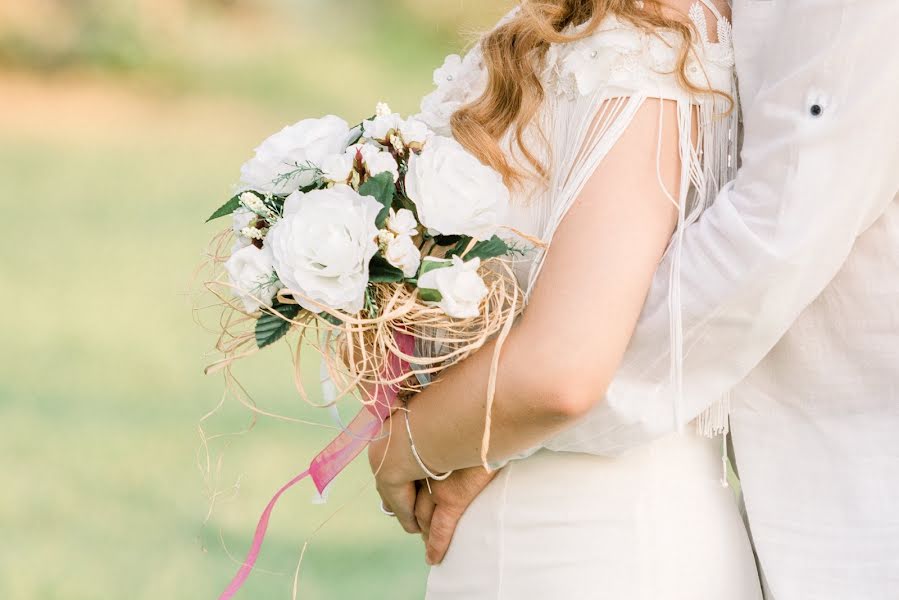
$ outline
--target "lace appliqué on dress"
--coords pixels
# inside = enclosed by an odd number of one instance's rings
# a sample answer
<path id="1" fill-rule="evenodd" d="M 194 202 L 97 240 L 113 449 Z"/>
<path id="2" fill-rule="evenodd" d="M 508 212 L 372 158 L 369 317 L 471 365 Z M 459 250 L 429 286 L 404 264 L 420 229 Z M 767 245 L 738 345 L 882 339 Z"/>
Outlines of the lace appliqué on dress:
<path id="1" fill-rule="evenodd" d="M 438 135 L 451 136 L 450 118 L 457 110 L 483 93 L 487 84 L 487 73 L 484 65 L 480 47 L 475 47 L 463 57 L 456 55 L 451 55 L 446 58 L 444 64 L 434 72 L 434 83 L 437 87 L 436 90 L 424 97 L 421 104 L 421 112 L 415 117 L 424 122 Z"/>
<path id="2" fill-rule="evenodd" d="M 654 89 L 665 96 L 682 97 L 687 93 L 679 84 L 675 74 L 682 39 L 673 32 L 648 32 L 613 16 L 608 18 L 592 36 L 573 43 L 552 47 L 545 57 L 544 82 L 548 89 L 571 99 L 574 93 L 585 95 L 596 92 L 601 87 L 612 87 L 629 90 Z M 718 21 L 719 42 L 711 42 L 708 37 L 706 15 L 701 3 L 697 2 L 690 11 L 690 15 L 702 35 L 701 44 L 694 44 L 688 56 L 685 72 L 688 79 L 695 86 L 730 93 L 734 61 L 730 39 L 730 25 L 725 18 Z"/>

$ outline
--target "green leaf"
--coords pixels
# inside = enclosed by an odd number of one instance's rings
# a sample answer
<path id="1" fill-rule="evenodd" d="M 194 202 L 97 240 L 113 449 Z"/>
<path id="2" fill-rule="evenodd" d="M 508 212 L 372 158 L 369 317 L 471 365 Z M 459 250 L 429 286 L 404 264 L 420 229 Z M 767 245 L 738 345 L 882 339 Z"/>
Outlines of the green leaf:
<path id="1" fill-rule="evenodd" d="M 379 229 L 383 227 L 389 214 L 389 210 L 392 205 L 396 189 L 393 174 L 386 172 L 370 178 L 361 185 L 358 190 L 360 195 L 374 197 L 383 207 L 379 213 L 376 220 L 376 225 Z"/>
<path id="2" fill-rule="evenodd" d="M 277 341 L 286 335 L 291 326 L 290 322 L 285 320 L 273 313 L 265 311 L 257 321 L 255 329 L 255 337 L 257 346 L 261 349 Z M 287 319 L 295 319 L 303 309 L 298 305 L 294 304 L 275 304 L 271 310 Z"/>
<path id="3" fill-rule="evenodd" d="M 341 319 L 329 313 L 325 312 L 318 313 L 322 319 L 335 326 L 340 326 L 344 323 Z"/>
<path id="4" fill-rule="evenodd" d="M 372 196 L 383 205 L 391 206 L 395 191 L 395 186 L 392 173 L 384 172 L 368 179 L 359 186 L 359 194 L 365 196 Z"/>
<path id="5" fill-rule="evenodd" d="M 213 213 L 206 221 L 207 223 L 211 221 L 231 214 L 241 206 L 240 199 L 240 195 L 236 195 L 230 199 Z"/>
<path id="6" fill-rule="evenodd" d="M 390 264 L 384 257 L 379 254 L 375 254 L 369 264 L 369 281 L 372 282 L 388 283 L 399 282 L 404 279 L 404 272 Z"/>
<path id="7" fill-rule="evenodd" d="M 447 260 L 431 259 L 424 259 L 421 264 L 418 276 L 420 279 L 425 274 L 431 271 L 442 268 L 450 267 L 453 263 Z"/>
<path id="8" fill-rule="evenodd" d="M 497 236 L 494 235 L 491 239 L 476 243 L 468 253 L 464 255 L 465 262 L 479 257 L 482 261 L 507 254 L 510 249 L 507 243 Z M 453 249 L 450 254 L 457 254 L 461 256 L 461 251 L 463 253 L 467 244 L 460 249 L 461 242 Z"/>
<path id="9" fill-rule="evenodd" d="M 425 288 L 419 288 L 418 293 L 421 300 L 427 302 L 440 302 L 443 298 L 441 293 L 437 290 Z"/>
<path id="10" fill-rule="evenodd" d="M 398 194 L 397 199 L 398 204 L 400 208 L 404 208 L 409 210 L 413 213 L 415 217 L 417 222 L 420 222 L 417 207 L 413 201 L 403 194 Z"/>
<path id="11" fill-rule="evenodd" d="M 457 255 L 461 256 L 464 251 L 471 244 L 472 238 L 468 236 L 460 236 L 456 244 L 453 248 L 446 252 L 445 257 L 448 258 L 452 257 L 453 255 Z"/>
<path id="12" fill-rule="evenodd" d="M 347 142 L 347 147 L 355 145 L 362 138 L 364 129 L 363 124 L 359 124 L 350 131 L 350 136 Z"/>

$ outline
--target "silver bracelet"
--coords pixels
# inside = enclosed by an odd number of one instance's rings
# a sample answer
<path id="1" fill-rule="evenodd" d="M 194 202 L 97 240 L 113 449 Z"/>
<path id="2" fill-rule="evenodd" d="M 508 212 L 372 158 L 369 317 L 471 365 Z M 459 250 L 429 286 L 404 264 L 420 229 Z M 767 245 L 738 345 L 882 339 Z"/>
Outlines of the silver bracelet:
<path id="1" fill-rule="evenodd" d="M 410 444 L 411 452 L 417 463 L 427 477 L 436 481 L 442 481 L 447 479 L 454 471 L 448 471 L 447 473 L 440 475 L 434 473 L 425 465 L 416 448 L 412 435 L 410 420 L 410 410 L 404 410 L 405 418 L 405 424 L 408 437 Z"/>

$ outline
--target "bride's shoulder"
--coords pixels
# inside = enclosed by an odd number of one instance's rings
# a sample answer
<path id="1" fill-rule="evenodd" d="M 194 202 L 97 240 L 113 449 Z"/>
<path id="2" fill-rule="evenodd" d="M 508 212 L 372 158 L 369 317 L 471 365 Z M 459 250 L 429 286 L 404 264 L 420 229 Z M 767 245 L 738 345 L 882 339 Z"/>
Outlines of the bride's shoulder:
<path id="1" fill-rule="evenodd" d="M 682 42 L 680 36 L 670 31 L 652 32 L 611 14 L 604 20 L 593 34 L 578 41 L 552 45 L 546 53 L 541 79 L 548 94 L 572 98 L 605 90 L 621 93 L 645 90 L 657 95 L 674 96 L 684 92 L 674 75 Z M 697 87 L 715 89 L 727 93 L 731 92 L 734 59 L 728 18 L 714 6 L 725 0 L 663 0 L 663 10 L 693 22 L 698 35 L 688 56 L 686 75 Z M 451 135 L 450 119 L 459 108 L 482 94 L 488 84 L 488 75 L 480 45 L 476 44 L 467 53 L 449 55 L 433 75 L 435 89 L 423 98 L 420 113 L 415 116 L 440 135 Z M 499 21 L 498 27 L 516 16 L 520 9 L 516 7 Z"/>
<path id="2" fill-rule="evenodd" d="M 543 80 L 549 91 L 571 98 L 608 90 L 618 93 L 644 90 L 666 96 L 682 95 L 683 90 L 676 77 L 677 64 L 684 40 L 677 32 L 666 30 L 652 31 L 615 15 L 608 15 L 591 35 L 576 41 L 554 45 L 547 51 Z M 691 40 L 685 72 L 689 81 L 697 87 L 730 92 L 734 62 L 729 19 L 717 9 L 710 14 L 709 6 L 715 7 L 711 0 L 666 0 L 663 9 L 669 16 L 677 15 L 691 22 L 698 37 Z"/>

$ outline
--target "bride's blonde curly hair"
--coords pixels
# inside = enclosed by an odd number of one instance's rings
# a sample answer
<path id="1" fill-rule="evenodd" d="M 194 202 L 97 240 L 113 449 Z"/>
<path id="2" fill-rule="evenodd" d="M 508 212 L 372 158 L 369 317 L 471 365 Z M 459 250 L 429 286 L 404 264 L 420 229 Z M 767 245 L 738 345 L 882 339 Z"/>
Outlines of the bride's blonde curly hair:
<path id="1" fill-rule="evenodd" d="M 546 178 L 548 168 L 525 143 L 525 131 L 540 109 L 545 93 L 540 77 L 546 52 L 551 45 L 578 41 L 590 37 L 608 15 L 614 15 L 649 32 L 667 30 L 679 34 L 685 42 L 680 47 L 675 73 L 680 85 L 693 92 L 709 91 L 699 89 L 688 80 L 685 73 L 694 28 L 685 21 L 666 16 L 657 0 L 522 0 L 517 14 L 482 38 L 481 45 L 488 76 L 487 88 L 481 96 L 458 110 L 450 119 L 455 138 L 484 162 L 498 171 L 509 185 L 520 182 L 525 175 L 524 170 L 512 164 L 500 144 L 501 139 L 512 129 L 514 142 L 537 177 Z M 575 30 L 569 28 L 583 26 Z"/>

